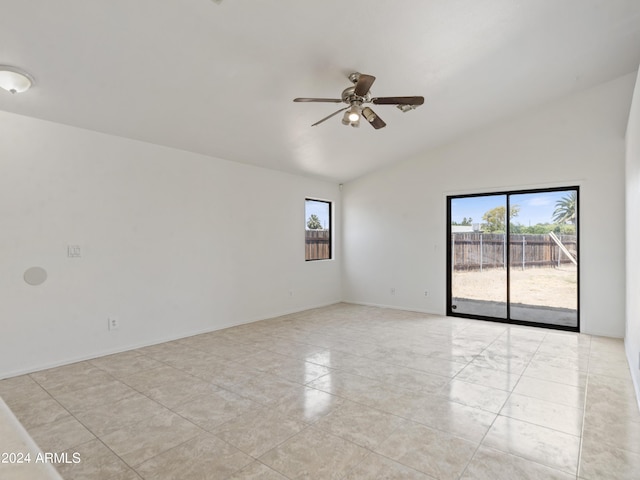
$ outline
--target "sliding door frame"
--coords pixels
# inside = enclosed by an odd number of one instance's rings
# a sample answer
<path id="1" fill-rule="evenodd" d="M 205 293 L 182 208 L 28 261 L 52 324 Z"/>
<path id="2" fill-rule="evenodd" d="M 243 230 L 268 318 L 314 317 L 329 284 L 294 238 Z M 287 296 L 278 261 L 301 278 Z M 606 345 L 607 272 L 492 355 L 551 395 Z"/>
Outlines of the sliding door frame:
<path id="1" fill-rule="evenodd" d="M 447 195 L 446 199 L 447 217 L 447 232 L 446 249 L 447 259 L 446 312 L 447 316 L 466 318 L 518 325 L 538 327 L 567 331 L 580 332 L 580 229 L 580 189 L 578 185 L 571 186 L 488 192 L 473 194 Z M 578 260 L 576 273 L 577 279 L 576 302 L 576 326 L 567 326 L 520 320 L 511 319 L 511 250 L 510 245 L 511 221 L 510 214 L 511 210 L 510 199 L 512 195 L 555 192 L 562 191 L 573 191 L 576 190 L 576 203 L 577 207 L 576 218 L 576 248 Z M 456 312 L 452 307 L 453 294 L 452 289 L 453 273 L 452 252 L 451 205 L 453 199 L 464 198 L 483 197 L 488 196 L 506 196 L 506 219 L 505 223 L 506 247 L 505 255 L 506 259 L 506 319 L 481 315 Z"/>

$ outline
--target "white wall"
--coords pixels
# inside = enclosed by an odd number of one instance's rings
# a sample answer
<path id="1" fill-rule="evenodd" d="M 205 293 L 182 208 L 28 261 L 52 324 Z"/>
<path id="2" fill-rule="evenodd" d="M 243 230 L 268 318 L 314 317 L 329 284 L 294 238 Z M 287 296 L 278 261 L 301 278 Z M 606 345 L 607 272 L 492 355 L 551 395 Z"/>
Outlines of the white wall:
<path id="1" fill-rule="evenodd" d="M 336 185 L 6 113 L 0 111 L 0 378 L 77 360 L 335 302 L 341 299 L 340 261 L 304 262 L 304 198 L 310 196 L 334 201 L 339 212 L 340 191 Z M 29 286 L 22 280 L 25 269 L 38 265 L 48 270 L 48 280 L 40 286 Z M 81 245 L 82 258 L 67 258 L 67 245 Z M 118 316 L 121 328 L 107 332 L 107 316 Z M 340 258 L 339 243 L 334 251 Z"/>
<path id="2" fill-rule="evenodd" d="M 343 244 L 343 277 L 344 299 L 350 302 L 398 307 L 441 314 L 446 312 L 446 195 L 515 189 L 571 185 L 580 185 L 581 271 L 581 326 L 583 332 L 618 337 L 624 336 L 625 300 L 624 253 L 624 136 L 635 75 L 627 75 L 616 80 L 566 98 L 474 134 L 441 148 L 346 184 L 343 193 L 343 221 L 345 226 Z"/>
<path id="3" fill-rule="evenodd" d="M 639 366 L 640 346 L 640 253 L 639 248 L 640 240 L 640 75 L 636 81 L 626 135 L 626 223 L 626 325 L 625 346 L 638 400 L 640 405 L 640 370 Z"/>

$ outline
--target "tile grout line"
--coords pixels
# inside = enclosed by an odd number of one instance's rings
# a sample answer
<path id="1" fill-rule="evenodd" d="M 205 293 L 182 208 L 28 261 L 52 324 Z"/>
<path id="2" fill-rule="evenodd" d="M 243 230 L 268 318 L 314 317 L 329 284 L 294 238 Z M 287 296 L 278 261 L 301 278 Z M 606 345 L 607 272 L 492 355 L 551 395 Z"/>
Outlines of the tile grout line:
<path id="1" fill-rule="evenodd" d="M 538 351 L 543 342 L 546 337 L 546 334 L 539 344 L 535 352 L 531 355 L 531 359 L 527 362 L 527 366 L 522 372 L 519 376 L 518 380 L 510 392 L 501 409 L 502 410 L 511 397 L 512 394 L 524 375 L 524 373 L 532 361 L 535 355 Z M 564 473 L 568 474 L 568 473 L 555 467 L 552 467 L 510 452 L 503 452 L 502 450 L 491 447 L 485 446 L 485 448 L 489 448 L 503 453 L 507 455 L 519 458 L 542 466 L 548 468 Z M 496 420 L 501 416 L 507 417 L 498 413 L 497 413 L 495 418 L 480 442 L 474 453 L 468 462 L 460 477 L 462 477 L 468 468 L 470 463 L 476 455 L 479 450 L 483 445 L 484 440 L 493 426 Z M 576 468 L 576 474 L 574 475 L 577 480 L 578 477 L 578 470 L 579 462 Z M 518 420 L 526 423 L 530 423 L 522 420 Z M 585 402 L 586 400 L 586 394 L 585 396 Z M 547 426 L 542 428 L 548 428 Z M 565 433 L 564 431 L 559 433 Z M 532 423 L 531 423 L 533 425 L 537 425 Z M 556 431 L 558 430 L 550 429 Z M 494 341 L 492 344 L 496 342 Z M 579 454 L 580 456 L 580 449 Z"/>
<path id="2" fill-rule="evenodd" d="M 86 425 L 79 419 L 69 410 L 65 406 L 59 402 L 57 398 L 52 394 L 34 378 L 32 378 L 40 387 L 44 389 L 51 398 L 73 418 L 89 432 L 95 437 L 91 440 L 89 440 L 68 448 L 67 449 L 79 447 L 93 441 L 97 440 L 106 448 L 116 456 L 123 464 L 132 469 L 134 468 L 130 465 L 106 444 L 104 442 L 95 432 Z M 83 388 L 71 391 L 64 393 L 73 393 L 83 389 Z M 113 377 L 115 381 L 120 381 L 114 377 Z M 58 471 L 57 465 L 56 467 L 56 471 Z M 114 475 L 110 477 L 116 477 Z M 87 388 L 92 388 L 90 387 L 84 387 Z"/>
<path id="3" fill-rule="evenodd" d="M 459 477 L 460 478 L 464 475 L 468 468 L 471 462 L 475 457 L 482 446 L 484 441 L 489 433 L 493 427 L 501 412 L 497 412 L 493 420 L 484 434 L 482 438 L 479 442 L 473 454 L 467 462 Z M 504 408 L 504 404 L 509 400 L 513 391 L 516 387 L 522 377 L 523 374 L 526 369 L 526 366 L 522 373 L 519 375 L 518 380 L 509 393 L 509 395 L 505 401 L 500 409 L 500 411 Z M 483 349 L 481 353 L 485 351 L 498 340 L 499 337 L 492 342 Z M 527 366 L 530 364 L 531 360 L 528 361 Z M 508 452 L 504 452 L 508 454 Z"/>
<path id="4" fill-rule="evenodd" d="M 576 472 L 576 479 L 580 478 L 580 473 L 582 461 L 583 448 L 584 438 L 584 433 L 586 424 L 587 404 L 589 392 L 589 388 L 591 373 L 590 375 L 591 365 L 591 358 L 592 336 L 590 336 L 589 347 L 589 354 L 587 362 L 587 376 L 586 380 L 583 407 L 582 425 L 580 439 L 578 459 L 577 467 Z"/>

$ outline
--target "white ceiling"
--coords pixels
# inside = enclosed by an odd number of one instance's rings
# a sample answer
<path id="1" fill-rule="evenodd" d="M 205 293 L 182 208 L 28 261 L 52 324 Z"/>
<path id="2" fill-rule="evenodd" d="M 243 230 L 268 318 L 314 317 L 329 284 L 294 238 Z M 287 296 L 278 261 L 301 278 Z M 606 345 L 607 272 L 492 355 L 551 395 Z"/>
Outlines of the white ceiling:
<path id="1" fill-rule="evenodd" d="M 36 79 L 36 87 L 23 95 L 11 95 L 0 89 L 0 109 L 75 126 L 294 173 L 343 182 L 448 141 L 464 133 L 542 103 L 637 70 L 640 60 L 640 0 L 222 0 L 0 0 L 0 62 L 28 70 Z M 341 107 L 330 103 L 292 103 L 293 97 L 337 97 L 350 83 L 346 76 L 355 70 L 377 76 L 373 96 L 423 95 L 426 104 L 405 114 L 392 106 L 373 106 L 388 126 L 377 131 L 365 123 L 358 129 L 342 125 L 339 115 L 314 128 L 310 125 Z"/>

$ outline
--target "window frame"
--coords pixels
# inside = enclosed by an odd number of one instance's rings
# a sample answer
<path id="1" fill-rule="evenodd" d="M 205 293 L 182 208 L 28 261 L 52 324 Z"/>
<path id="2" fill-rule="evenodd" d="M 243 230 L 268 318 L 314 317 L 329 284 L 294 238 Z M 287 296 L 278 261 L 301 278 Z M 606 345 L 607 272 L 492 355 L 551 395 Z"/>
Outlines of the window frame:
<path id="1" fill-rule="evenodd" d="M 311 197 L 305 197 L 304 223 L 305 239 L 305 262 L 309 262 L 333 260 L 334 251 L 333 244 L 333 202 L 329 200 Z M 328 231 L 328 257 L 316 258 L 307 258 L 307 236 L 306 232 L 310 230 L 307 229 L 307 202 L 315 202 L 328 204 L 328 229 L 322 229 Z"/>

